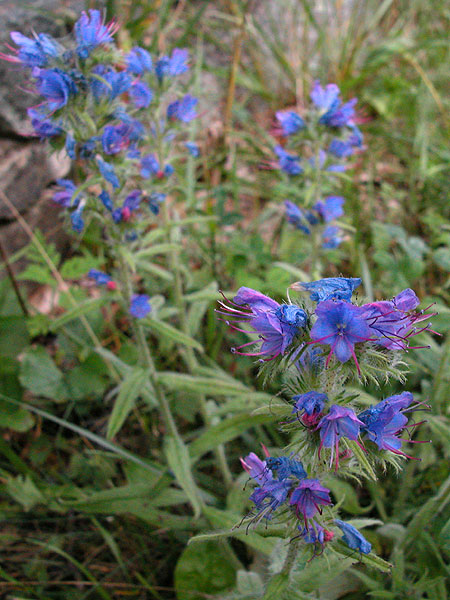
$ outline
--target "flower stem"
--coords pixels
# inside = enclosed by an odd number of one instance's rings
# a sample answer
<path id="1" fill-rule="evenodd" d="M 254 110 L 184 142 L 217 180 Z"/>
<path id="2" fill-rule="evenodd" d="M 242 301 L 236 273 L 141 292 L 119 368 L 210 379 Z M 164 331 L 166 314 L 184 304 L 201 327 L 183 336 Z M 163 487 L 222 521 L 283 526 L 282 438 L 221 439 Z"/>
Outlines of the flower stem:
<path id="1" fill-rule="evenodd" d="M 157 380 L 157 374 L 153 358 L 146 340 L 145 333 L 141 323 L 133 319 L 132 326 L 135 338 L 138 344 L 140 360 L 147 369 L 149 378 L 153 388 L 168 430 L 172 436 L 179 438 L 180 436 L 173 418 L 168 401 Z M 122 286 L 122 291 L 126 305 L 129 304 L 132 294 L 132 286 L 129 266 L 118 252 L 119 262 L 119 269 Z"/>
<path id="2" fill-rule="evenodd" d="M 178 253 L 177 249 L 173 248 L 170 253 L 170 266 L 175 279 L 173 291 L 174 295 L 174 299 L 178 312 L 181 329 L 186 335 L 190 335 L 189 327 L 186 310 L 186 305 L 183 294 L 183 285 L 179 266 Z M 227 463 L 224 447 L 221 443 L 214 451 L 226 488 L 231 486 L 233 479 Z M 183 357 L 190 372 L 194 375 L 198 367 L 198 361 L 192 348 L 188 347 L 183 352 Z M 208 427 L 212 425 L 207 405 L 206 399 L 204 395 L 199 395 L 200 409 L 204 422 Z M 163 214 L 165 225 L 168 230 L 168 241 L 173 242 L 169 226 L 170 220 L 167 204 L 163 204 Z"/>
<path id="3" fill-rule="evenodd" d="M 289 574 L 294 566 L 294 563 L 298 553 L 299 544 L 300 540 L 299 539 L 295 539 L 290 542 L 288 551 L 281 571 L 282 574 Z"/>

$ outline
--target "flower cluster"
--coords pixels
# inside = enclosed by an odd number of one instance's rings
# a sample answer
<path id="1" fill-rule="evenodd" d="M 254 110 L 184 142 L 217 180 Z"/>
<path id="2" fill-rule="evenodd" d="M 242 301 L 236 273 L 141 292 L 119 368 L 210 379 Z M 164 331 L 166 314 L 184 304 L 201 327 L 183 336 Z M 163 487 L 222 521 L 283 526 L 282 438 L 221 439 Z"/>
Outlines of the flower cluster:
<path id="1" fill-rule="evenodd" d="M 341 229 L 333 222 L 343 216 L 345 199 L 341 196 L 335 195 L 336 179 L 333 175 L 344 171 L 349 167 L 346 160 L 363 147 L 363 137 L 355 122 L 355 110 L 356 98 L 342 104 L 339 87 L 330 83 L 323 88 L 317 80 L 310 94 L 312 106 L 303 117 L 291 110 L 276 112 L 277 125 L 273 133 L 282 137 L 283 145 L 278 144 L 273 148 L 277 158 L 276 166 L 290 178 L 303 176 L 303 188 L 308 191 L 304 206 L 300 207 L 289 199 L 285 201 L 285 215 L 288 222 L 307 235 L 313 234 L 319 236 L 323 249 L 332 249 L 338 247 L 342 240 Z"/>
<path id="2" fill-rule="evenodd" d="M 364 381 L 369 373 L 375 378 L 381 363 L 388 371 L 395 362 L 396 353 L 408 350 L 410 338 L 430 327 L 421 323 L 432 315 L 417 309 L 420 301 L 411 289 L 403 290 L 391 300 L 362 304 L 352 302 L 353 294 L 361 283 L 359 278 L 335 277 L 317 281 L 293 284 L 290 288 L 310 296 L 297 303 L 281 304 L 259 292 L 248 288 L 240 288 L 232 301 L 222 301 L 218 312 L 231 328 L 247 335 L 257 334 L 257 338 L 231 351 L 241 354 L 244 347 L 254 345 L 259 347 L 246 355 L 259 357 L 265 370 L 270 363 L 282 370 L 288 391 L 296 391 L 286 403 L 286 418 L 281 425 L 288 432 L 297 432 L 296 441 L 289 446 L 296 451 L 290 456 L 273 457 L 263 446 L 266 457 L 261 461 L 253 452 L 242 460 L 242 465 L 257 485 L 250 497 L 254 505 L 249 523 L 258 523 L 262 518 L 290 523 L 290 534 L 297 528 L 304 543 L 314 545 L 314 555 L 333 539 L 338 527 L 343 533 L 342 541 L 351 549 L 364 554 L 371 552 L 371 545 L 354 526 L 339 519 L 330 497 L 330 490 L 321 483 L 333 473 L 371 476 L 377 463 L 389 462 L 398 467 L 398 457 L 411 458 L 401 447 L 406 443 L 425 443 L 410 439 L 419 422 L 408 422 L 408 417 L 413 411 L 429 409 L 424 402 L 415 402 L 410 392 L 403 391 L 368 407 L 355 395 L 346 390 L 345 383 L 351 372 Z M 372 360 L 381 362 L 370 372 Z"/>
<path id="3" fill-rule="evenodd" d="M 30 70 L 30 89 L 41 98 L 28 112 L 35 135 L 49 140 L 55 149 L 65 148 L 67 154 L 81 166 L 87 178 L 80 187 L 68 179 L 58 180 L 53 200 L 69 210 L 72 227 L 76 232 L 84 231 L 87 212 L 94 218 L 106 214 L 129 241 L 136 238 L 136 219 L 140 214 L 157 215 L 166 197 L 169 179 L 174 171 L 168 157 L 180 128 L 197 116 L 197 99 L 188 94 L 184 95 L 177 91 L 176 80 L 189 70 L 188 51 L 175 48 L 171 54 L 153 58 L 145 48 L 135 47 L 127 54 L 116 47 L 113 37 L 118 28 L 116 23 L 105 23 L 99 10 L 84 11 L 74 27 L 73 36 L 63 45 L 48 35 L 41 33 L 29 38 L 18 32 L 11 32 L 11 38 L 18 47 L 11 55 L 2 54 L 2 58 L 19 63 Z M 199 154 L 195 142 L 187 142 L 189 154 Z"/>
<path id="4" fill-rule="evenodd" d="M 81 14 L 74 27 L 73 34 L 62 44 L 48 35 L 41 33 L 28 37 L 18 32 L 11 32 L 11 38 L 17 47 L 10 55 L 0 54 L 1 58 L 20 64 L 29 70 L 31 92 L 40 98 L 28 111 L 34 135 L 49 141 L 54 150 L 64 150 L 75 163 L 80 185 L 69 179 L 57 179 L 53 201 L 67 209 L 73 231 L 81 234 L 89 221 L 98 220 L 102 225 L 110 248 L 123 243 L 138 243 L 141 232 L 152 226 L 151 220 L 157 215 L 169 192 L 174 169 L 171 163 L 174 151 L 199 156 L 198 146 L 192 141 L 186 141 L 186 125 L 196 117 L 198 100 L 180 89 L 180 77 L 189 71 L 189 58 L 187 50 L 176 48 L 168 55 L 153 57 L 145 48 L 135 47 L 126 53 L 115 45 L 114 35 L 119 27 L 115 22 L 105 23 L 100 10 L 90 10 Z M 144 318 L 151 310 L 148 296 L 123 290 L 129 314 L 138 319 Z M 109 274 L 92 269 L 88 275 L 98 285 L 114 291 L 118 285 Z"/>

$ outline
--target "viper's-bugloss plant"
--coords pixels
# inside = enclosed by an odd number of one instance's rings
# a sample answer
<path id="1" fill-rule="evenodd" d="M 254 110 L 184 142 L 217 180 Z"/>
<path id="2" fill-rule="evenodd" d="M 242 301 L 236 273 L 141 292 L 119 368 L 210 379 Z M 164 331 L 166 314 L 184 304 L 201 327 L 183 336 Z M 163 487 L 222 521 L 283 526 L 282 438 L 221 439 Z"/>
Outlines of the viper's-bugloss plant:
<path id="1" fill-rule="evenodd" d="M 425 348 L 410 345 L 410 340 L 425 330 L 437 334 L 426 321 L 435 314 L 418 309 L 420 302 L 413 290 L 405 289 L 391 300 L 358 304 L 352 301 L 353 292 L 362 283 L 359 278 L 334 277 L 311 282 L 295 282 L 289 290 L 301 293 L 298 302 L 281 304 L 253 289 L 241 287 L 232 301 L 222 301 L 218 312 L 231 328 L 254 338 L 230 351 L 258 358 L 267 379 L 268 365 L 274 366 L 271 373 L 282 372 L 290 398 L 275 407 L 282 420 L 280 425 L 291 438 L 288 447 L 290 454 L 273 457 L 264 447 L 265 457 L 263 461 L 253 452 L 242 459 L 242 465 L 257 485 L 250 497 L 255 506 L 246 520 L 248 525 L 257 525 L 264 519 L 275 526 L 283 522 L 289 542 L 301 538 L 304 549 L 312 545 L 312 556 L 323 555 L 325 547 L 340 552 L 332 543 L 339 528 L 344 534 L 342 540 L 351 549 L 369 555 L 372 546 L 353 525 L 338 519 L 339 497 L 335 508 L 330 498 L 330 490 L 321 483 L 331 472 L 358 482 L 365 478 L 376 480 L 378 468 L 391 464 L 397 469 L 401 468 L 401 459 L 416 459 L 404 451 L 403 444 L 429 442 L 411 439 L 419 423 L 408 419 L 412 412 L 431 408 L 424 402 L 416 402 L 408 390 L 366 407 L 358 393 L 347 391 L 351 380 L 381 384 L 392 376 L 403 383 L 405 379 L 404 364 L 398 356 L 412 349 Z M 296 562 L 288 552 L 284 568 L 292 569 Z M 275 408 L 269 404 L 267 412 Z"/>

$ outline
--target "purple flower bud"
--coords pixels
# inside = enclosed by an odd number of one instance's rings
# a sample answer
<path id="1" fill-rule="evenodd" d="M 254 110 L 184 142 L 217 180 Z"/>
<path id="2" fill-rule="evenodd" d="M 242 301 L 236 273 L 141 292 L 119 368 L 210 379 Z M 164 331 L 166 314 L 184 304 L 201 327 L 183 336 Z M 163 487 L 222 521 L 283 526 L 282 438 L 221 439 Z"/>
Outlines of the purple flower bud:
<path id="1" fill-rule="evenodd" d="M 293 288 L 299 290 L 309 291 L 311 301 L 320 302 L 333 299 L 338 300 L 344 300 L 350 302 L 353 292 L 361 283 L 361 278 L 352 278 L 334 277 L 332 278 L 326 278 L 311 282 L 298 282 L 292 285 Z"/>
<path id="2" fill-rule="evenodd" d="M 295 403 L 292 413 L 297 412 L 305 411 L 306 414 L 310 416 L 314 413 L 321 413 L 325 406 L 328 401 L 328 395 L 314 391 L 309 392 L 294 396 L 292 399 Z"/>

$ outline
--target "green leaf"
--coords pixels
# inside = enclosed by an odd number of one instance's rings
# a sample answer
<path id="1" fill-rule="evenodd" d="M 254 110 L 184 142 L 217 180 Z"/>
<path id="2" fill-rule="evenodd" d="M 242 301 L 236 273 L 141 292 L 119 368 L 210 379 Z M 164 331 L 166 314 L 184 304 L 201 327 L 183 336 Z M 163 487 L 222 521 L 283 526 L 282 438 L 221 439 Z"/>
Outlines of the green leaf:
<path id="1" fill-rule="evenodd" d="M 10 496 L 19 503 L 21 504 L 26 512 L 35 506 L 35 505 L 44 501 L 44 497 L 43 496 L 32 480 L 29 475 L 23 476 L 20 475 L 16 477 L 8 480 L 5 487 Z"/>
<path id="2" fill-rule="evenodd" d="M 344 443 L 349 447 L 357 459 L 360 465 L 364 470 L 369 478 L 375 481 L 378 480 L 375 473 L 363 450 L 361 449 L 355 441 L 344 439 Z"/>
<path id="3" fill-rule="evenodd" d="M 264 586 L 259 574 L 254 572 L 241 570 L 237 572 L 237 579 L 236 586 L 241 598 L 249 598 L 249 600 L 253 600 L 264 594 Z"/>
<path id="4" fill-rule="evenodd" d="M 23 386 L 37 396 L 41 396 L 52 399 L 56 401 L 62 401 L 67 400 L 70 396 L 70 392 L 64 381 L 63 374 L 56 366 L 44 348 L 39 346 L 26 352 L 21 364 L 19 379 Z"/>
<path id="5" fill-rule="evenodd" d="M 187 447 L 179 437 L 167 436 L 165 443 L 165 452 L 168 464 L 175 476 L 178 483 L 185 492 L 191 503 L 194 510 L 194 516 L 197 518 L 201 513 L 202 508 L 199 497 L 199 491 L 194 480 L 191 469 L 191 463 Z"/>
<path id="6" fill-rule="evenodd" d="M 275 536 L 265 537 L 251 529 L 247 530 L 246 526 L 238 527 L 242 520 L 242 516 L 233 512 L 221 510 L 206 504 L 203 510 L 205 515 L 213 526 L 217 527 L 220 531 L 214 531 L 191 539 L 190 542 L 201 541 L 202 537 L 206 538 L 227 537 L 235 537 L 260 552 L 266 555 L 270 555 L 280 538 Z"/>
<path id="7" fill-rule="evenodd" d="M 134 407 L 135 403 L 148 379 L 148 372 L 136 366 L 126 377 L 120 386 L 119 392 L 117 397 L 108 423 L 107 432 L 107 439 L 113 438 L 123 425 L 127 417 Z"/>
<path id="8" fill-rule="evenodd" d="M 401 546 L 407 545 L 415 543 L 418 535 L 426 526 L 436 514 L 443 510 L 450 501 L 450 477 L 448 477 L 441 486 L 436 494 L 427 501 L 414 515 L 407 527 L 406 534 L 400 545 Z"/>
<path id="9" fill-rule="evenodd" d="M 174 372 L 159 372 L 157 375 L 158 382 L 165 386 L 167 389 L 187 391 L 216 396 L 230 396 L 243 395 L 247 393 L 250 395 L 253 391 L 238 382 L 232 383 L 224 379 L 185 375 Z"/>
<path id="10" fill-rule="evenodd" d="M 30 281 L 53 287 L 57 285 L 56 281 L 53 277 L 49 269 L 46 265 L 30 264 L 18 275 L 17 274 L 17 279 L 21 281 Z"/>
<path id="11" fill-rule="evenodd" d="M 206 431 L 195 439 L 190 446 L 190 454 L 193 459 L 197 459 L 204 454 L 215 448 L 219 445 L 236 438 L 252 427 L 274 421 L 274 415 L 256 415 L 240 414 L 224 420 L 218 424 L 208 427 Z"/>
<path id="12" fill-rule="evenodd" d="M 354 488 L 347 482 L 343 481 L 332 475 L 326 475 L 323 480 L 326 486 L 331 489 L 336 500 L 340 502 L 340 506 L 349 513 L 354 515 L 361 514 L 368 512 L 372 509 L 373 504 L 365 507 L 361 507 L 358 501 L 358 497 Z"/>
<path id="13" fill-rule="evenodd" d="M 64 262 L 60 270 L 61 276 L 65 279 L 78 279 L 86 275 L 90 269 L 97 268 L 102 264 L 101 259 L 93 256 L 84 256 L 82 257 L 78 256 L 69 259 Z"/>
<path id="14" fill-rule="evenodd" d="M 165 322 L 151 317 L 145 320 L 144 324 L 155 333 L 175 342 L 195 349 L 200 352 L 204 351 L 200 343 L 186 334 Z"/>
<path id="15" fill-rule="evenodd" d="M 339 542 L 333 546 L 335 552 L 343 556 L 353 558 L 353 562 L 362 562 L 367 565 L 371 567 L 375 568 L 383 572 L 390 573 L 393 565 L 382 559 L 376 555 L 372 553 L 368 554 L 358 554 L 355 558 L 355 552 L 346 546 L 341 542 Z"/>
<path id="16" fill-rule="evenodd" d="M 157 473 L 162 474 L 162 472 L 152 464 L 127 450 L 95 434 L 88 430 L 71 423 L 65 420 L 55 416 L 48 412 L 27 403 L 19 402 L 0 393 L 0 398 L 16 406 L 23 407 L 31 412 L 40 416 L 74 432 L 79 435 L 86 438 L 117 456 L 130 461 L 152 473 Z"/>
<path id="17" fill-rule="evenodd" d="M 236 576 L 234 565 L 229 554 L 220 542 L 210 540 L 187 546 L 178 560 L 175 570 L 175 587 L 178 600 L 203 600 L 213 594 L 223 593 L 235 584 Z"/>
<path id="18" fill-rule="evenodd" d="M 157 244 L 139 251 L 135 254 L 135 258 L 138 262 L 143 259 L 147 259 L 148 257 L 153 256 L 159 254 L 165 254 L 171 251 L 176 250 L 181 250 L 182 248 L 181 244 L 171 243 L 160 243 L 162 244 Z"/>
<path id="19" fill-rule="evenodd" d="M 270 579 L 270 580 L 265 593 L 261 600 L 279 600 L 281 596 L 280 596 L 286 589 L 289 583 L 289 573 L 278 573 Z"/>
<path id="20" fill-rule="evenodd" d="M 6 357 L 15 358 L 29 343 L 30 338 L 25 317 L 21 316 L 0 316 L 0 357 Z"/>
<path id="21" fill-rule="evenodd" d="M 62 327 L 73 320 L 95 309 L 97 309 L 108 302 L 107 297 L 103 296 L 102 297 L 90 299 L 85 301 L 73 308 L 67 311 L 61 316 L 53 320 L 50 326 L 50 331 L 55 332 Z"/>

